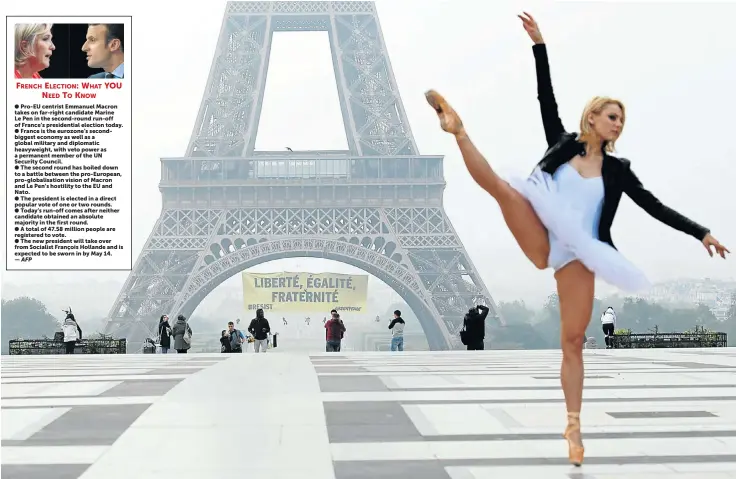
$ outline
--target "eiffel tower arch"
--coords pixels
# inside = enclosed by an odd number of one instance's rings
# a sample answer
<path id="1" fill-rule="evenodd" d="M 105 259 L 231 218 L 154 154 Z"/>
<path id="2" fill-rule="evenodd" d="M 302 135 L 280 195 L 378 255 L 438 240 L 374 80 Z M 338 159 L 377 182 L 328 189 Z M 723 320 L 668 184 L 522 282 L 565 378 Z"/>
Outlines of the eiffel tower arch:
<path id="1" fill-rule="evenodd" d="M 320 257 L 351 264 L 374 275 L 395 289 L 418 316 L 432 351 L 460 347 L 458 335 L 464 313 L 475 304 L 487 304 L 491 316 L 499 319 L 495 305 L 443 208 L 443 157 L 419 154 L 395 80 L 374 3 L 365 1 L 309 2 L 258 2 L 228 2 L 206 89 L 185 157 L 161 159 L 162 174 L 160 185 L 163 202 L 161 214 L 109 314 L 106 333 L 128 338 L 130 351 L 137 351 L 147 337 L 153 337 L 160 314 L 189 316 L 208 293 L 232 275 L 263 262 L 290 257 Z M 349 150 L 345 151 L 254 151 L 264 93 L 273 33 L 280 31 L 328 31 L 336 81 Z"/>

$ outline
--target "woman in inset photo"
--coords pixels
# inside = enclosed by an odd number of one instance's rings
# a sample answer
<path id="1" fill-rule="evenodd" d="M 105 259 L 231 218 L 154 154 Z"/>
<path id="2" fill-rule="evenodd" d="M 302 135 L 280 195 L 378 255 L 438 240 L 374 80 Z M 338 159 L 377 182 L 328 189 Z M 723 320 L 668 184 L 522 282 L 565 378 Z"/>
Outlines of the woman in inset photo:
<path id="1" fill-rule="evenodd" d="M 40 24 L 15 24 L 15 78 L 41 79 L 39 72 L 46 69 L 50 66 L 51 57 L 55 49 L 52 39 L 52 34 L 51 29 L 53 24 L 45 23 Z"/>

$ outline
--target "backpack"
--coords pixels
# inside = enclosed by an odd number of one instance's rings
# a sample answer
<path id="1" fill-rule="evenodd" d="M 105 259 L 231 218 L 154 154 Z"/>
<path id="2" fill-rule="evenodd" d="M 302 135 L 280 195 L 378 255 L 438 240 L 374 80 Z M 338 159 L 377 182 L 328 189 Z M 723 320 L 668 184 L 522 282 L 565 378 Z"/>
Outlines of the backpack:
<path id="1" fill-rule="evenodd" d="M 333 318 L 331 326 L 330 327 L 331 336 L 331 340 L 341 340 L 342 338 L 342 334 L 341 324 L 339 320 L 334 320 Z"/>
<path id="2" fill-rule="evenodd" d="M 236 329 L 234 329 L 231 334 L 231 338 L 230 343 L 232 351 L 233 350 L 237 350 L 242 349 L 243 340 L 240 336 L 240 331 Z M 234 343 L 232 337 L 234 336 L 235 337 L 234 341 Z"/>
<path id="3" fill-rule="evenodd" d="M 184 325 L 184 333 L 182 337 L 183 344 L 188 347 L 187 348 L 191 346 L 191 334 L 187 322 L 185 322 Z"/>

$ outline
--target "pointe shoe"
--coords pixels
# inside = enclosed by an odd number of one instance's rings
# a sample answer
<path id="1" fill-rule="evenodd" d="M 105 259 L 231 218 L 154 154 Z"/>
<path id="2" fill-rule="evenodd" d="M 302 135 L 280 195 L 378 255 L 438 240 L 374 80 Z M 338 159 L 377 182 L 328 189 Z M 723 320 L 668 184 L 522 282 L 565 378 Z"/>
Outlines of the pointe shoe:
<path id="1" fill-rule="evenodd" d="M 568 424 L 563 435 L 563 437 L 567 440 L 569 451 L 568 453 L 569 457 L 569 462 L 577 467 L 580 467 L 584 459 L 584 448 L 582 444 L 577 444 L 572 441 L 570 437 L 572 433 L 576 432 L 580 435 L 580 424 L 579 413 L 568 413 Z"/>
<path id="2" fill-rule="evenodd" d="M 456 136 L 464 134 L 464 129 L 462 121 L 455 111 L 444 98 L 444 97 L 434 90 L 430 90 L 425 93 L 425 97 L 427 101 L 436 112 L 440 120 L 441 128 L 445 131 Z"/>

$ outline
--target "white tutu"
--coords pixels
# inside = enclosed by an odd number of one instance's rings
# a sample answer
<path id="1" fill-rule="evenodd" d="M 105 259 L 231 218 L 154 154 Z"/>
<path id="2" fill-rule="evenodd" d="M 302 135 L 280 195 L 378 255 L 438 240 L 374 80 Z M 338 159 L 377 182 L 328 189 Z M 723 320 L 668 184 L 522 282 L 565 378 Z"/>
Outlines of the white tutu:
<path id="1" fill-rule="evenodd" d="M 523 178 L 511 176 L 507 179 L 510 185 L 529 201 L 548 232 L 559 240 L 558 244 L 566 248 L 572 257 L 580 261 L 600 279 L 622 290 L 632 293 L 644 291 L 650 288 L 651 284 L 641 270 L 636 267 L 614 248 L 592 236 L 585 228 L 579 212 L 570 205 L 568 201 L 557 193 L 557 186 L 551 175 L 537 167 L 529 177 Z"/>

